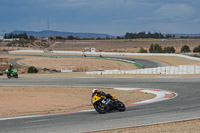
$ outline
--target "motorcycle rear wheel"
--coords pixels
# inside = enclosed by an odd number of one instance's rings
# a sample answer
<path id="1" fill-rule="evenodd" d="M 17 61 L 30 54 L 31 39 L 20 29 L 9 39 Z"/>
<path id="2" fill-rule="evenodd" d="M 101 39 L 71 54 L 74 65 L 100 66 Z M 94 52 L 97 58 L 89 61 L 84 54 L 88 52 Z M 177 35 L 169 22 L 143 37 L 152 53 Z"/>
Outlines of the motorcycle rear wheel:
<path id="1" fill-rule="evenodd" d="M 106 105 L 104 108 L 101 102 L 96 102 L 94 105 L 95 110 L 99 113 L 102 114 L 106 113 L 108 110 Z"/>
<path id="2" fill-rule="evenodd" d="M 125 104 L 120 101 L 116 101 L 116 107 L 118 111 L 125 111 L 126 109 L 125 105 L 123 105 Z"/>
<path id="3" fill-rule="evenodd" d="M 18 74 L 15 74 L 14 77 L 17 78 L 18 78 Z"/>

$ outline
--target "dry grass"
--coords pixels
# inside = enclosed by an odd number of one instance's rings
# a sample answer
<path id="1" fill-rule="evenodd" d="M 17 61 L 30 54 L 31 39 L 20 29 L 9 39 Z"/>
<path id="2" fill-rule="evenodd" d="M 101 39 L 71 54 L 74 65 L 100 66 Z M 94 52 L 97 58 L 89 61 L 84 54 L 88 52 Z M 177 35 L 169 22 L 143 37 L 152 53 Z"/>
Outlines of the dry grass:
<path id="1" fill-rule="evenodd" d="M 81 51 L 85 49 L 86 48 L 96 48 L 97 51 L 110 52 L 139 52 L 140 47 L 144 47 L 143 48 L 148 50 L 151 44 L 155 44 L 156 43 L 162 46 L 162 48 L 169 46 L 174 46 L 176 50 L 177 53 L 179 53 L 182 46 L 187 45 L 189 46 L 191 50 L 200 44 L 200 39 L 165 39 L 165 41 L 162 41 L 162 39 L 124 39 L 116 40 L 112 39 L 114 40 L 70 40 L 58 43 L 54 43 L 56 42 L 52 41 L 50 47 L 46 48 L 45 46 L 45 48 L 49 50 L 60 50 L 77 51 Z M 2 47 L 1 46 L 0 50 L 9 50 L 30 49 L 45 49 L 41 47 L 35 47 L 35 45 L 29 44 L 28 43 L 29 47 L 3 47 L 3 44 Z"/>
<path id="2" fill-rule="evenodd" d="M 162 41 L 162 39 L 129 39 L 123 40 L 124 39 L 120 40 L 81 40 L 67 41 L 56 44 L 52 44 L 49 49 L 54 50 L 67 50 L 71 51 L 75 50 L 76 51 L 80 51 L 86 48 L 91 48 L 89 47 L 95 48 L 98 50 L 96 51 L 111 52 L 139 52 L 140 47 L 144 47 L 143 48 L 148 50 L 151 44 L 156 44 L 154 43 L 160 44 L 163 48 L 169 46 L 174 46 L 176 50 L 176 52 L 180 53 L 180 49 L 183 45 L 187 45 L 190 46 L 191 51 L 192 49 L 200 44 L 200 39 L 165 39 L 165 41 Z"/>

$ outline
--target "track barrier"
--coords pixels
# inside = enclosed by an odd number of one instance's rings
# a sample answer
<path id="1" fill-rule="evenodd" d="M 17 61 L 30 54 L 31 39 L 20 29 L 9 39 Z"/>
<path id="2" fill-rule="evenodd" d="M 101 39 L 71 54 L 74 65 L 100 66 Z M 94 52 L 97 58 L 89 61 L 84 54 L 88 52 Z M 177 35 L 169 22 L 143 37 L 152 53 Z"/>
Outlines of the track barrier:
<path id="1" fill-rule="evenodd" d="M 110 70 L 100 71 L 102 72 L 96 71 L 86 72 L 87 75 L 95 75 L 112 74 L 155 74 L 170 75 L 174 75 L 191 74 L 200 74 L 200 65 L 181 65 L 179 66 L 168 66 L 164 67 L 150 68 L 141 69 L 133 70 L 126 70 L 128 71 L 124 70 L 125 71 L 119 70 Z"/>

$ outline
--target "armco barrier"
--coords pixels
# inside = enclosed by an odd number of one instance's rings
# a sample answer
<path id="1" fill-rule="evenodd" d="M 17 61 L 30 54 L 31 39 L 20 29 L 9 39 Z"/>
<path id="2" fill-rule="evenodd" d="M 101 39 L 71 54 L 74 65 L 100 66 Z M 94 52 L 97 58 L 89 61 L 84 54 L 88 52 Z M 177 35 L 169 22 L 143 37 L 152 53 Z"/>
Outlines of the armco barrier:
<path id="1" fill-rule="evenodd" d="M 116 70 L 108 70 L 99 72 L 97 71 L 90 72 L 86 72 L 87 75 L 104 74 L 163 74 L 170 75 L 187 74 L 200 74 L 200 66 L 191 66 L 185 65 L 181 65 L 177 67 L 173 66 L 160 67 L 154 68 L 139 69 L 135 70 L 128 71 Z"/>

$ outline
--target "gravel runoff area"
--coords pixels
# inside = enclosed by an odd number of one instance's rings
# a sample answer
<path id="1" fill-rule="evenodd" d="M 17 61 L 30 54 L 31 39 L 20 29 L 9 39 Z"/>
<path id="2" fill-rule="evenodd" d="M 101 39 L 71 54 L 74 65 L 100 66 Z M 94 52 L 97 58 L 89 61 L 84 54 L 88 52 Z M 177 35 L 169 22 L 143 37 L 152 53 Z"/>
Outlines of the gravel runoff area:
<path id="1" fill-rule="evenodd" d="M 27 58 L 23 60 L 20 60 L 19 63 L 28 66 L 34 66 L 38 68 L 56 69 L 57 70 L 66 69 L 66 68 L 65 64 L 70 65 L 68 69 L 71 69 L 70 67 L 72 66 L 72 69 L 74 71 L 93 71 L 101 69 L 106 70 L 111 70 L 115 69 L 124 70 L 130 70 L 137 69 L 137 67 L 133 64 L 129 63 L 125 63 L 118 61 L 108 60 L 102 59 L 98 59 L 80 58 L 58 58 L 40 57 L 30 57 L 32 58 Z"/>
<path id="2" fill-rule="evenodd" d="M 91 102 L 92 89 L 95 89 L 93 88 L 77 88 L 57 87 L 0 87 L 0 117 L 2 118 L 29 115 L 47 114 L 58 113 L 78 111 L 90 109 L 93 109 L 93 105 L 92 107 Z M 114 94 L 118 99 L 126 104 L 128 104 L 136 102 L 154 98 L 156 96 L 153 94 L 143 93 L 136 91 L 126 91 L 110 89 L 98 89 L 105 92 L 106 93 Z"/>

